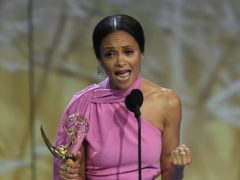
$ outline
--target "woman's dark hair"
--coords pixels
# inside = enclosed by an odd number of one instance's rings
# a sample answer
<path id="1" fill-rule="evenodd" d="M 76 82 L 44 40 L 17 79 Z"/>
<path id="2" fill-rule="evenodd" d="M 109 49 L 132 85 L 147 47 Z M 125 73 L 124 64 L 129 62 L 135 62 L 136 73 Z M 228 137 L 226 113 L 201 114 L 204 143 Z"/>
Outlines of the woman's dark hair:
<path id="1" fill-rule="evenodd" d="M 125 31 L 134 37 L 134 38 L 137 42 L 140 49 L 143 54 L 144 52 L 144 46 L 145 42 L 144 33 L 141 25 L 137 20 L 130 16 L 122 14 L 118 14 L 114 15 L 108 16 L 101 20 L 96 26 L 93 32 L 92 38 L 95 54 L 98 60 L 99 59 L 101 58 L 100 49 L 101 42 L 104 38 L 104 37 L 113 32 L 118 30 L 122 30 Z"/>

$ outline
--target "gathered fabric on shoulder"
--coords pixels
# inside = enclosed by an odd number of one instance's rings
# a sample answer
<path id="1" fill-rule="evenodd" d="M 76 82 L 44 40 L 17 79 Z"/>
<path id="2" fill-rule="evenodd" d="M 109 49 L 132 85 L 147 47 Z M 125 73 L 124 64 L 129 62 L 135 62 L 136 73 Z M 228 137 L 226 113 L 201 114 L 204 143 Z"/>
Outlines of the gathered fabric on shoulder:
<path id="1" fill-rule="evenodd" d="M 126 90 L 114 90 L 109 87 L 109 78 L 105 79 L 102 83 L 93 85 L 76 94 L 70 102 L 64 113 L 60 123 L 57 135 L 56 144 L 57 146 L 67 144 L 69 140 L 65 135 L 63 126 L 65 118 L 72 114 L 78 113 L 85 117 L 88 121 L 89 129 L 86 136 L 82 136 L 75 141 L 72 147 L 72 154 L 79 150 L 83 140 L 86 142 L 86 178 L 89 180 L 119 180 L 138 179 L 138 125 L 133 113 L 127 110 L 124 102 L 127 95 L 134 89 L 141 89 L 141 76 L 139 75 L 135 82 Z M 142 134 L 141 133 L 142 149 L 142 180 L 151 180 L 158 176 L 161 172 L 159 163 L 160 159 L 162 143 L 161 138 L 161 132 L 147 120 L 141 118 Z M 54 179 L 57 180 L 59 179 L 58 169 L 60 160 L 54 159 Z"/>

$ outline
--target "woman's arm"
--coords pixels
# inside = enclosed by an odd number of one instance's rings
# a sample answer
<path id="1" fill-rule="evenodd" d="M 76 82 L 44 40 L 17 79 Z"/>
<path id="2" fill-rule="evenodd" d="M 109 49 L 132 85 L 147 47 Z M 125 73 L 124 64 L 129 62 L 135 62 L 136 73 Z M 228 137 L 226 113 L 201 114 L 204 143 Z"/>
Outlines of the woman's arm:
<path id="1" fill-rule="evenodd" d="M 190 163 L 191 159 L 189 158 L 190 152 L 189 148 L 181 146 L 179 146 L 180 133 L 181 113 L 181 100 L 177 97 L 175 93 L 171 91 L 167 91 L 169 92 L 166 92 L 165 113 L 164 128 L 162 138 L 162 144 L 161 163 L 162 175 L 161 173 L 162 180 L 179 180 L 183 179 L 183 174 L 184 166 Z"/>

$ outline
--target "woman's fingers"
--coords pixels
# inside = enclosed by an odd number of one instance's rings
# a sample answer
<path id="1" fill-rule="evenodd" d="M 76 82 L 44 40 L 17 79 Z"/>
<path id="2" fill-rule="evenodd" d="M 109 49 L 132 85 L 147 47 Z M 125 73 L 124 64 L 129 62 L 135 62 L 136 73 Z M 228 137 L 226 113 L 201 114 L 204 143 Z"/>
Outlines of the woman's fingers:
<path id="1" fill-rule="evenodd" d="M 186 147 L 185 149 L 186 155 L 186 163 L 189 164 L 191 163 L 192 159 L 192 154 L 190 148 Z"/>
<path id="2" fill-rule="evenodd" d="M 81 152 L 79 150 L 77 153 L 73 154 L 73 157 L 77 160 L 74 162 L 79 164 L 81 162 L 82 158 Z"/>
<path id="3" fill-rule="evenodd" d="M 77 173 L 72 173 L 72 171 L 68 172 L 64 171 L 59 171 L 60 175 L 61 178 L 64 179 L 77 179 L 79 177 Z"/>
<path id="4" fill-rule="evenodd" d="M 65 162 L 62 163 L 59 167 L 59 172 L 61 179 L 66 180 L 80 180 L 81 178 L 80 167 L 81 157 L 81 153 L 79 152 L 75 153 L 77 154 L 73 154 L 73 156 L 76 160 L 74 161 L 70 159 L 69 159 Z"/>
<path id="5" fill-rule="evenodd" d="M 176 149 L 171 152 L 171 160 L 173 164 L 173 165 L 180 166 L 185 166 L 191 163 L 192 159 L 191 152 L 191 150 L 183 144 L 183 145 L 178 146 Z"/>
<path id="6" fill-rule="evenodd" d="M 171 160 L 172 158 L 172 163 L 175 165 L 180 165 L 181 163 L 181 159 L 179 155 L 177 150 L 173 150 L 175 151 L 172 151 L 171 156 L 172 154 Z"/>
<path id="7" fill-rule="evenodd" d="M 64 179 L 68 180 L 72 179 L 70 180 L 75 179 L 80 179 L 79 174 L 78 173 L 74 173 L 73 169 L 72 171 L 71 169 L 68 173 L 67 170 L 61 171 L 60 169 L 59 172 L 61 179 L 62 179 L 66 180 Z"/>

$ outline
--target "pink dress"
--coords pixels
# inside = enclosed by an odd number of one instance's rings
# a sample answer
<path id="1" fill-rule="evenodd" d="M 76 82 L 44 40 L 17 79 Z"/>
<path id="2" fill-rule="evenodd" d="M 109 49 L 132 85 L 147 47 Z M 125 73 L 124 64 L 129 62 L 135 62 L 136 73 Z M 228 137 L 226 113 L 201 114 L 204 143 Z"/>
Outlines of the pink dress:
<path id="1" fill-rule="evenodd" d="M 114 90 L 109 88 L 109 80 L 108 78 L 99 85 L 93 85 L 74 95 L 65 112 L 64 113 L 60 123 L 57 136 L 56 145 L 66 144 L 68 140 L 64 134 L 63 124 L 66 117 L 72 114 L 79 113 L 88 119 L 89 129 L 85 137 L 81 136 L 81 138 L 76 140 L 72 148 L 73 153 L 79 150 L 79 149 L 84 139 L 87 145 L 86 168 L 86 176 L 88 180 L 138 180 L 138 141 L 137 137 L 138 131 L 138 125 L 133 113 L 127 110 L 124 103 L 125 98 L 131 91 L 133 89 L 141 89 L 141 77 L 139 75 L 136 81 L 126 90 Z M 159 163 L 161 152 L 162 143 L 161 138 L 161 132 L 153 125 L 145 119 L 141 118 L 142 134 L 141 138 L 142 144 L 142 180 L 151 180 L 158 176 L 161 172 Z M 54 162 L 54 180 L 60 179 L 58 172 L 59 160 L 55 159 Z"/>

